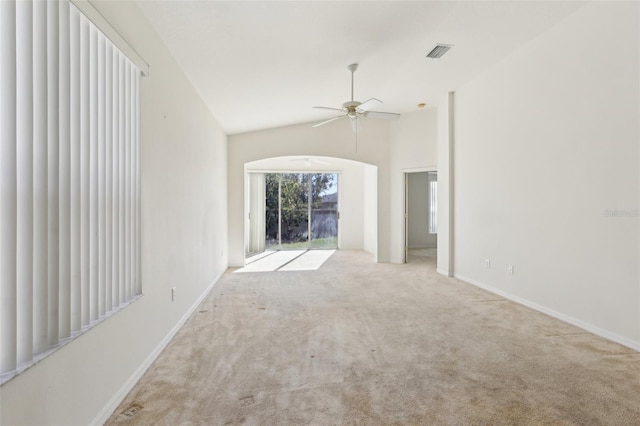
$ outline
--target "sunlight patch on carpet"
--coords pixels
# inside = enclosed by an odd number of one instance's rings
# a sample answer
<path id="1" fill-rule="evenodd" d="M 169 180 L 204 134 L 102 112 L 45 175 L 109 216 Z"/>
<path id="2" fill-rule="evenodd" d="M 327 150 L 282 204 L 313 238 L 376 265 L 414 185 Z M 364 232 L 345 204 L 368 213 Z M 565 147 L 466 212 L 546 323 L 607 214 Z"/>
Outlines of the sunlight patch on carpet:
<path id="1" fill-rule="evenodd" d="M 319 269 L 324 263 L 336 250 L 282 250 L 284 251 L 268 252 L 269 254 L 256 258 L 251 258 L 251 262 L 244 267 L 233 272 L 235 273 L 258 272 L 283 271 L 309 271 Z"/>
<path id="2" fill-rule="evenodd" d="M 320 268 L 324 263 L 336 250 L 310 250 L 279 269 L 281 271 L 301 271 L 316 270 Z"/>

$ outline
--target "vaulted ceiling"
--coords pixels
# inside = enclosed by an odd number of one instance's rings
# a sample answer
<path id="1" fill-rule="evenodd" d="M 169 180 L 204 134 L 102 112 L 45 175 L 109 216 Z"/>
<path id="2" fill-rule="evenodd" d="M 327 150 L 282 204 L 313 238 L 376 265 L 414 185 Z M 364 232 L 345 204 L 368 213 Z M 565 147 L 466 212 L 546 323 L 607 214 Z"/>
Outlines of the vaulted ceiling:
<path id="1" fill-rule="evenodd" d="M 378 110 L 402 113 L 417 111 L 419 102 L 433 107 L 442 94 L 456 89 L 569 15 L 585 3 L 570 1 L 228 1 L 139 1 L 139 5 L 194 86 L 226 132 L 232 134 L 298 123 L 321 121 L 335 114 L 312 109 L 316 105 L 338 107 L 350 98 L 350 74 L 346 66 L 357 61 L 359 68 L 355 74 L 355 99 L 362 101 L 375 96 L 383 101 Z M 426 59 L 426 54 L 438 43 L 455 45 L 442 59 Z"/>

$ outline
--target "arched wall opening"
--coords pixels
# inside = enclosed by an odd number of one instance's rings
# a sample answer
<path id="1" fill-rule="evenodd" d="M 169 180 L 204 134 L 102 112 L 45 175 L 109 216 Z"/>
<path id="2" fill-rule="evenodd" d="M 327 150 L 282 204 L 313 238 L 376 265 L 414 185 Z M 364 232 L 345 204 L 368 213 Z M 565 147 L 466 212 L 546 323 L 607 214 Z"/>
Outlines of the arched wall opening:
<path id="1" fill-rule="evenodd" d="M 375 212 L 376 218 L 373 229 L 367 229 L 366 236 L 377 234 L 374 243 L 368 237 L 365 246 L 371 250 L 371 245 L 375 245 L 376 262 L 390 262 L 390 188 L 389 171 L 390 127 L 386 120 L 370 120 L 357 135 L 358 141 L 356 146 L 355 137 L 349 126 L 343 127 L 338 124 L 312 128 L 310 123 L 306 123 L 229 136 L 227 147 L 229 246 L 229 267 L 242 267 L 245 263 L 245 230 L 247 214 L 245 210 L 245 165 L 256 161 L 281 157 L 300 157 L 328 158 L 349 160 L 374 166 L 378 174 L 373 174 L 369 168 L 370 177 L 376 184 L 375 196 L 377 205 Z M 307 169 L 302 161 L 299 167 L 286 167 Z"/>
<path id="2" fill-rule="evenodd" d="M 261 201 L 255 201 L 255 191 L 252 192 L 251 185 L 261 181 L 256 176 L 273 173 L 325 173 L 337 175 L 338 214 L 337 239 L 337 249 L 358 249 L 367 251 L 377 259 L 378 247 L 378 193 L 378 167 L 367 163 L 336 157 L 304 155 L 265 158 L 244 163 L 244 193 L 243 254 L 255 251 L 255 226 L 251 227 L 251 219 L 264 220 L 264 205 L 260 206 Z"/>

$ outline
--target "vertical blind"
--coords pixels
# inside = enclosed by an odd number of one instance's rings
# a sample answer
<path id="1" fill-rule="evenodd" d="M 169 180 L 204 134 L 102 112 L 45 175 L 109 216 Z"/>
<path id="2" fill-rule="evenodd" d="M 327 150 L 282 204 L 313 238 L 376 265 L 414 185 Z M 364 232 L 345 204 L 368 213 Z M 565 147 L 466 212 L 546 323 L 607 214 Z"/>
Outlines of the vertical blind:
<path id="1" fill-rule="evenodd" d="M 3 379 L 34 362 L 40 356 L 95 324 L 141 293 L 140 255 L 139 134 L 139 69 L 67 0 L 2 0 L 0 4 L 0 373 Z"/>
<path id="2" fill-rule="evenodd" d="M 252 173 L 249 173 L 249 205 L 250 209 L 249 220 L 249 230 L 248 237 L 249 239 L 247 247 L 248 254 L 262 253 L 265 249 L 266 227 L 266 208 L 265 173 Z"/>
<path id="3" fill-rule="evenodd" d="M 437 172 L 428 172 L 429 192 L 429 221 L 428 219 L 429 233 L 432 234 L 437 234 L 438 230 L 437 221 Z"/>

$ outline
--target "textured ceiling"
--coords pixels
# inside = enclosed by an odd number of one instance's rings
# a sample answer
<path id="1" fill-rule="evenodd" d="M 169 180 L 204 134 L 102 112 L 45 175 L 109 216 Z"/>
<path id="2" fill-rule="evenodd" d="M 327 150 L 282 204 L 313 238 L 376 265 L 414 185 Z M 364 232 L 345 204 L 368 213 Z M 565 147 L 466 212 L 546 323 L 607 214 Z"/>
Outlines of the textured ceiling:
<path id="1" fill-rule="evenodd" d="M 444 92 L 454 90 L 582 6 L 582 2 L 499 1 L 442 2 L 426 1 L 339 2 L 329 1 L 173 1 L 138 1 L 139 5 L 194 86 L 228 134 L 232 134 L 304 122 L 322 121 L 334 114 L 312 109 L 315 105 L 338 107 L 350 98 L 350 75 L 346 67 L 355 61 L 361 65 L 355 75 L 355 99 L 362 101 L 375 96 L 384 102 L 377 110 L 404 113 L 417 110 L 418 102 L 433 106 Z M 454 44 L 453 48 L 440 60 L 424 58 L 437 43 Z"/>

